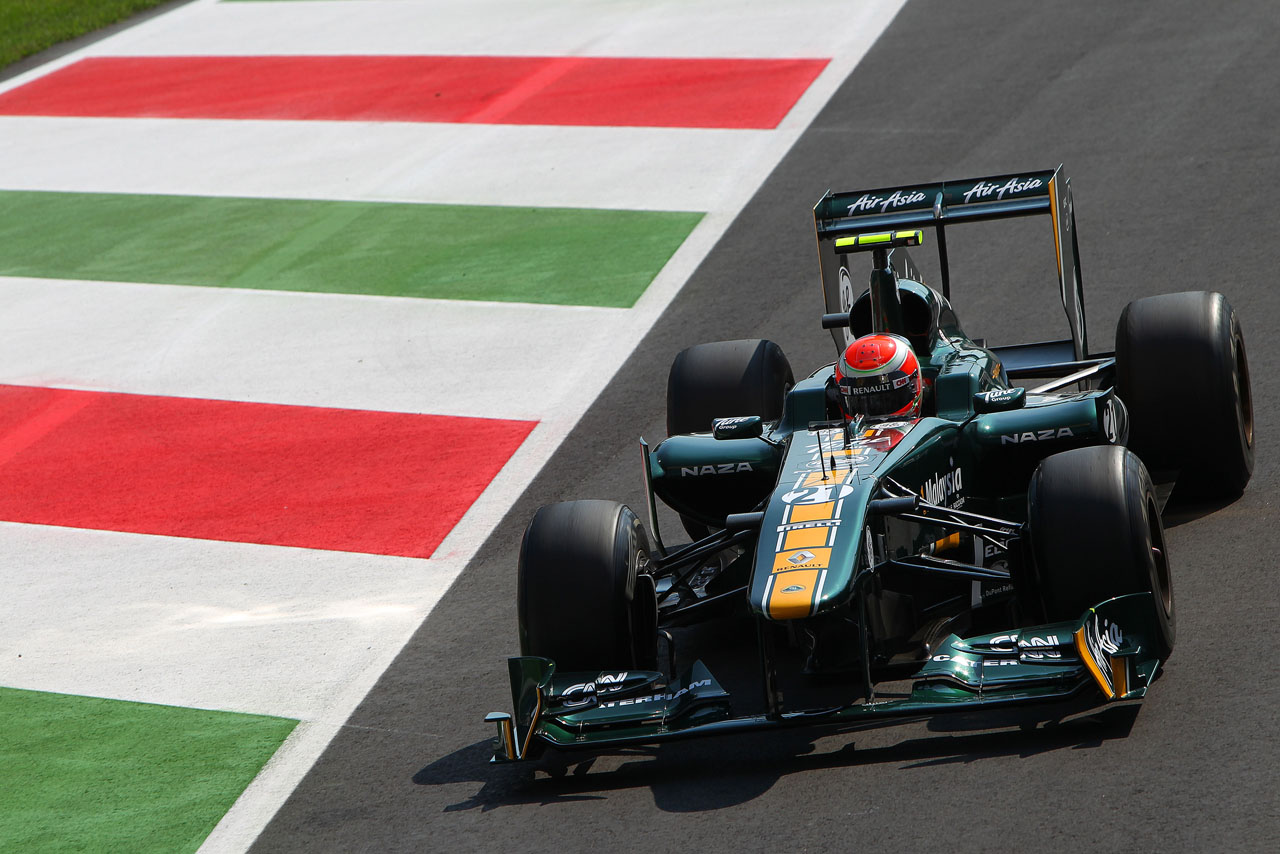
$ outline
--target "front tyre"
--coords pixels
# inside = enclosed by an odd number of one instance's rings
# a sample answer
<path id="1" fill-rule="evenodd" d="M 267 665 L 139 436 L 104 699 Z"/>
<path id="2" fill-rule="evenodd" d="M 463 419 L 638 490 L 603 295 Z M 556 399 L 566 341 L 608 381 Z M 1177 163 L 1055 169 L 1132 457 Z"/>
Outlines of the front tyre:
<path id="1" fill-rule="evenodd" d="M 1178 494 L 1199 499 L 1238 497 L 1250 480 L 1254 464 L 1253 408 L 1247 356 L 1239 320 L 1226 298 L 1220 293 L 1188 292 L 1142 298 L 1130 303 L 1121 314 L 1116 335 L 1117 392 L 1130 414 L 1130 447 L 1152 471 L 1178 471 Z"/>
<path id="2" fill-rule="evenodd" d="M 1128 449 L 1118 446 L 1091 446 L 1054 454 L 1044 459 L 1033 474 L 1028 491 L 1028 525 L 1043 607 L 1049 622 L 1078 621 L 1089 608 L 1114 597 L 1139 592 L 1153 593 L 1156 655 L 1165 661 L 1174 646 L 1176 625 L 1172 584 L 1162 522 L 1150 475 L 1142 461 Z"/>
<path id="3" fill-rule="evenodd" d="M 657 659 L 657 614 L 654 581 L 649 573 L 650 552 L 646 534 L 633 510 L 614 501 L 581 500 L 543 506 L 536 512 L 524 534 L 519 559 L 517 603 L 521 654 L 551 658 L 561 672 L 620 669 L 655 669 Z"/>

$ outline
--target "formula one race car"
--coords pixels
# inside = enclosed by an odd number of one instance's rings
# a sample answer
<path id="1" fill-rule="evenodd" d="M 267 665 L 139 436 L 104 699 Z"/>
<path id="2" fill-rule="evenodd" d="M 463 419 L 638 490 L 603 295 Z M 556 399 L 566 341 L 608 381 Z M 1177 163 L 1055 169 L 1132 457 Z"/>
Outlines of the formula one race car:
<path id="1" fill-rule="evenodd" d="M 546 750 L 598 750 L 713 734 L 804 725 L 857 729 L 946 713 L 979 712 L 995 724 L 1052 721 L 1143 697 L 1175 641 L 1174 595 L 1161 514 L 1172 483 L 1189 498 L 1237 496 L 1251 477 L 1254 452 L 1249 376 L 1241 325 L 1221 293 L 1192 292 L 1141 298 L 1123 309 L 1112 354 L 1089 352 L 1070 185 L 1059 170 L 825 195 L 814 209 L 828 327 L 840 352 L 865 336 L 895 336 L 921 377 L 917 408 L 894 420 L 845 406 L 850 394 L 896 388 L 900 381 L 855 389 L 835 363 L 797 382 L 779 347 L 765 340 L 696 345 L 678 354 L 668 379 L 668 438 L 651 450 L 641 441 L 653 540 L 630 508 L 608 501 L 573 501 L 539 508 L 523 537 L 519 568 L 518 608 L 521 655 L 508 661 L 515 714 L 496 713 L 495 761 L 532 759 Z M 953 224 L 1042 214 L 1049 215 L 1069 339 L 989 348 L 965 335 L 951 306 L 947 238 Z M 676 646 L 674 629 L 735 614 L 754 622 L 760 685 L 748 715 L 702 662 Z M 920 244 L 929 228 L 939 248 L 940 289 L 926 285 L 905 249 Z M 668 548 L 658 533 L 655 496 L 677 512 L 694 542 Z M 1183 420 L 1187 400 L 1197 401 L 1195 447 L 1166 425 Z M 851 268 L 858 257 L 870 259 L 870 286 L 855 299 Z"/>

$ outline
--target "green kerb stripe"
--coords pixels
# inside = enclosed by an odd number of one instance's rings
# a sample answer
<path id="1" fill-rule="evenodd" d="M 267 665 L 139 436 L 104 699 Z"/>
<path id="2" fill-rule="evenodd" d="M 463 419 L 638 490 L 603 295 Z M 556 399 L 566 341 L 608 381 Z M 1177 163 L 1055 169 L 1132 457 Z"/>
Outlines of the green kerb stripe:
<path id="1" fill-rule="evenodd" d="M 0 805 L 0 850 L 31 852 L 101 851 L 164 852 L 195 851 L 296 725 L 293 720 L 0 688 L 0 764 L 4 777 Z"/>
<path id="2" fill-rule="evenodd" d="M 173 196 L 0 191 L 0 275 L 339 293 L 630 307 L 702 217 L 701 213 L 439 205 Z"/>

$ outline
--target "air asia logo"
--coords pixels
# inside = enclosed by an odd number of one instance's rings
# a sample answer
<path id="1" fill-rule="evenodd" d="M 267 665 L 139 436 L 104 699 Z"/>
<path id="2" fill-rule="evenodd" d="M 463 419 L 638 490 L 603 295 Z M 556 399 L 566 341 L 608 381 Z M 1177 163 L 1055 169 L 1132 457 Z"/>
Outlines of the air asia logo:
<path id="1" fill-rule="evenodd" d="M 981 181 L 964 194 L 965 203 L 973 201 L 975 196 L 977 201 L 989 201 L 988 197 L 995 193 L 995 200 L 1002 200 L 1006 193 L 1015 194 L 1037 189 L 1044 184 L 1040 179 L 1032 179 L 1022 180 L 1015 177 L 1010 179 L 1003 185 L 994 184 Z"/>
<path id="2" fill-rule="evenodd" d="M 873 211 L 879 205 L 879 212 L 883 213 L 890 208 L 897 208 L 905 205 L 916 204 L 925 200 L 926 196 L 923 192 L 917 191 L 906 192 L 900 191 L 894 191 L 890 196 L 884 197 L 867 194 L 862 195 L 857 201 L 848 206 L 848 215 L 852 216 L 856 213 L 869 212 Z"/>
<path id="3" fill-rule="evenodd" d="M 681 477 L 711 475 L 731 474 L 741 472 L 753 472 L 752 464 L 745 462 L 739 463 L 727 463 L 686 467 L 681 467 Z"/>
<path id="4" fill-rule="evenodd" d="M 941 473 L 926 481 L 921 490 L 921 495 L 927 503 L 942 506 L 948 506 L 961 492 L 963 487 L 962 478 L 962 470 L 958 467 L 944 474 Z"/>
<path id="5" fill-rule="evenodd" d="M 1032 432 L 1030 431 L 1017 434 L 1005 434 L 1001 436 L 1001 445 L 1015 444 L 1073 437 L 1073 431 L 1068 427 L 1053 429 L 1046 429 Z"/>

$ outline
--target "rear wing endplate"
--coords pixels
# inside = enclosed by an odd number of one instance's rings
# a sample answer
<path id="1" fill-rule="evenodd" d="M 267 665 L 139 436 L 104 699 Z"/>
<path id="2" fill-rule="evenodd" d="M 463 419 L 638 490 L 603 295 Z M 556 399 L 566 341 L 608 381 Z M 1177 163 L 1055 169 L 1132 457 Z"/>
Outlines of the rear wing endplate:
<path id="1" fill-rule="evenodd" d="M 815 205 L 814 214 L 826 313 L 848 312 L 857 294 L 852 290 L 849 255 L 864 249 L 853 236 L 931 227 L 936 231 L 943 297 L 951 298 L 945 227 L 952 224 L 1045 214 L 1051 217 L 1061 298 L 1071 329 L 1071 342 L 1076 362 L 1088 357 L 1083 295 L 1070 182 L 1060 167 L 1052 170 L 889 188 L 834 193 L 830 191 Z M 832 330 L 838 348 L 842 346 L 841 330 Z"/>

